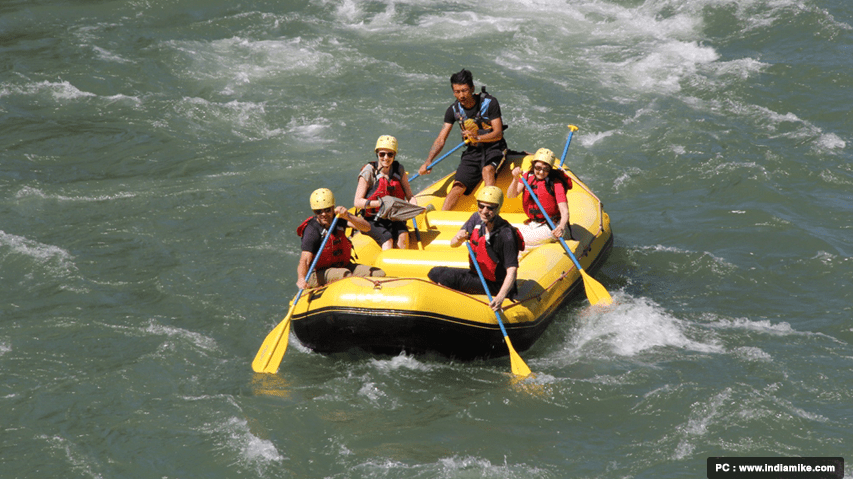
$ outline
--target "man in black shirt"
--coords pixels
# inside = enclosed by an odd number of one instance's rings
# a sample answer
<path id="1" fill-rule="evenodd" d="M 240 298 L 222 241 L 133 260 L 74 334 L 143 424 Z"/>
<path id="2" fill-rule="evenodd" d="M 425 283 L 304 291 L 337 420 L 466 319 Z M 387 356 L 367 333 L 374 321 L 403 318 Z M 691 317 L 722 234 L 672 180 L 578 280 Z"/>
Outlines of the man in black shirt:
<path id="1" fill-rule="evenodd" d="M 461 196 L 470 194 L 482 178 L 486 186 L 494 185 L 496 170 L 507 147 L 503 134 L 504 126 L 502 122 L 500 106 L 496 98 L 486 93 L 474 94 L 475 88 L 471 72 L 464 69 L 449 78 L 456 101 L 445 111 L 444 124 L 429 153 L 426 160 L 419 169 L 419 175 L 430 174 L 428 166 L 441 151 L 453 128 L 453 124 L 458 121 L 462 129 L 462 139 L 469 145 L 462 154 L 460 164 L 457 170 L 453 186 L 445 199 L 442 210 L 451 210 Z"/>
<path id="2" fill-rule="evenodd" d="M 504 298 L 515 299 L 517 292 L 516 283 L 519 251 L 524 250 L 523 241 L 517 229 L 498 215 L 504 199 L 502 191 L 498 186 L 487 186 L 477 194 L 478 210 L 466 222 L 450 242 L 451 247 L 458 247 L 469 239 L 479 265 L 493 298 L 490 307 L 496 311 L 500 310 Z M 484 294 L 483 287 L 475 268 L 469 257 L 469 269 L 437 266 L 429 271 L 428 276 L 433 282 L 470 294 Z"/>

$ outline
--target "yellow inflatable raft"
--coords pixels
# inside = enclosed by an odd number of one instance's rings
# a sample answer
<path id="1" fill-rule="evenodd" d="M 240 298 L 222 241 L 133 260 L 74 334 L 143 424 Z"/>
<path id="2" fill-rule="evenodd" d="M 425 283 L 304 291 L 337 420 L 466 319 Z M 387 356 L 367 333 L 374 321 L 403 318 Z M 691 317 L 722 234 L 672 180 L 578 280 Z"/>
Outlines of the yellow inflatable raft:
<path id="1" fill-rule="evenodd" d="M 432 211 L 416 218 L 420 242 L 410 220 L 410 249 L 382 251 L 371 238 L 356 231 L 352 237 L 357 262 L 383 268 L 386 278 L 348 278 L 305 292 L 293 311 L 292 327 L 299 341 L 316 352 L 330 353 L 359 348 L 377 354 L 434 353 L 459 359 L 468 359 L 506 356 L 509 352 L 486 295 L 467 295 L 433 283 L 426 276 L 433 266 L 469 267 L 466 247 L 450 248 L 449 241 L 476 209 L 475 192 L 459 200 L 454 211 Z M 558 241 L 535 248 L 522 258 L 519 265 L 517 301 L 504 300 L 503 322 L 513 346 L 520 352 L 530 348 L 546 329 L 560 306 L 570 298 L 583 293 L 584 284 L 577 269 Z M 573 239 L 567 242 L 586 273 L 593 274 L 604 261 L 613 244 L 609 219 L 596 195 L 570 171 L 566 170 L 575 185 L 567 194 Z M 453 181 L 453 173 L 416 194 L 420 206 L 433 205 L 439 210 Z M 505 200 L 500 215 L 517 227 L 526 220 L 519 197 Z M 505 192 L 510 183 L 512 167 L 522 162 L 525 171 L 531 158 L 519 155 L 506 159 L 498 174 L 497 183 Z"/>

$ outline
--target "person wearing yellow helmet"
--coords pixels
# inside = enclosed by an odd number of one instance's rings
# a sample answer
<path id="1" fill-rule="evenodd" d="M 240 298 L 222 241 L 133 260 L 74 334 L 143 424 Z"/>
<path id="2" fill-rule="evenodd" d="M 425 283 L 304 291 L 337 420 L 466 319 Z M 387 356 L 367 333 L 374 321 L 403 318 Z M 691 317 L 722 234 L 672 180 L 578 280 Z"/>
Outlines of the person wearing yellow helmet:
<path id="1" fill-rule="evenodd" d="M 405 221 L 395 221 L 378 217 L 377 212 L 382 205 L 382 197 L 391 196 L 416 203 L 408 180 L 408 176 L 403 166 L 395 159 L 398 152 L 398 143 L 395 137 L 388 135 L 383 135 L 378 138 L 375 147 L 376 161 L 370 162 L 363 167 L 359 174 L 354 200 L 355 207 L 363 209 L 363 216 L 369 222 L 371 227 L 367 234 L 377 242 L 383 250 L 390 249 L 395 246 L 401 249 L 408 249 L 409 235 Z"/>
<path id="2" fill-rule="evenodd" d="M 562 238 L 571 240 L 571 230 L 568 225 L 569 213 L 567 193 L 572 187 L 572 182 L 559 165 L 559 160 L 550 149 L 540 148 L 533 156 L 530 169 L 524 174 L 519 166 L 512 170 L 513 179 L 507 190 L 507 197 L 514 198 L 521 194 L 523 209 L 529 219 L 519 228 L 525 240 L 527 250 Z M 536 195 L 545 211 L 542 212 L 521 180 L 522 174 Z M 550 228 L 545 218 L 546 214 L 555 225 L 554 231 Z"/>
<path id="3" fill-rule="evenodd" d="M 456 100 L 445 112 L 443 125 L 429 152 L 425 161 L 419 169 L 419 175 L 430 174 L 429 164 L 441 151 L 453 128 L 453 124 L 458 121 L 462 129 L 462 139 L 469 145 L 462 154 L 451 189 L 446 197 L 442 209 L 451 210 L 461 196 L 471 194 L 481 180 L 488 186 L 494 185 L 496 172 L 507 146 L 503 133 L 505 128 L 498 100 L 483 89 L 482 93 L 476 94 L 471 72 L 464 69 L 451 76 L 450 81 L 453 93 Z"/>
<path id="4" fill-rule="evenodd" d="M 297 269 L 297 286 L 301 289 L 320 286 L 351 275 L 362 276 L 384 277 L 385 273 L 381 269 L 351 262 L 352 244 L 344 232 L 347 226 L 366 232 L 371 228 L 364 218 L 350 214 L 344 206 L 336 206 L 334 194 L 328 188 L 320 188 L 311 193 L 309 202 L 314 215 L 306 219 L 297 229 L 297 233 L 301 238 L 301 253 Z M 336 215 L 345 220 L 344 224 L 336 223 L 334 232 L 328 232 Z M 317 253 L 320 255 L 310 277 L 305 277 Z M 326 234 L 332 235 L 322 251 L 318 251 Z"/>
<path id="5" fill-rule="evenodd" d="M 477 193 L 477 209 L 450 241 L 451 247 L 458 247 L 469 240 L 478 265 L 493 296 L 490 306 L 495 311 L 500 310 L 504 299 L 514 300 L 518 292 L 516 282 L 519 251 L 524 249 L 523 239 L 518 231 L 499 215 L 503 202 L 503 192 L 498 186 L 486 186 Z M 428 272 L 428 277 L 434 282 L 468 294 L 483 294 L 483 287 L 473 262 L 469 259 L 469 268 L 435 267 Z"/>

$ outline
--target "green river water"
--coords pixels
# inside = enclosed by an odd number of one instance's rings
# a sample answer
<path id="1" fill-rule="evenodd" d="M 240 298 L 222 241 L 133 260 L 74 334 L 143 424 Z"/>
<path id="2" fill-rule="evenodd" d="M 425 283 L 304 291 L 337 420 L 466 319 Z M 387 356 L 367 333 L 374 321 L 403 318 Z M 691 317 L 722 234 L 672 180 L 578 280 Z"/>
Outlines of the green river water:
<path id="1" fill-rule="evenodd" d="M 709 456 L 853 456 L 853 164 L 850 109 L 853 78 L 853 4 L 844 0 L 533 0 L 499 3 L 435 0 L 220 1 L 215 0 L 4 0 L 0 10 L 0 478 L 703 478 Z M 249 366 L 264 337 L 283 317 L 294 294 L 299 244 L 294 230 L 309 213 L 307 197 L 316 187 L 329 187 L 350 207 L 358 173 L 381 133 L 399 138 L 401 162 L 412 172 L 424 160 L 452 97 L 447 78 L 464 66 L 500 100 L 511 148 L 563 150 L 570 123 L 578 126 L 566 162 L 603 201 L 615 233 L 614 251 L 596 277 L 615 298 L 611 308 L 591 308 L 583 297 L 564 306 L 547 332 L 523 357 L 537 376 L 523 385 L 513 384 L 507 358 L 469 362 L 422 356 L 375 357 L 359 352 L 325 356 L 308 351 L 294 336 L 277 375 L 255 375 Z M 451 172 L 459 159 L 455 153 L 429 179 Z"/>

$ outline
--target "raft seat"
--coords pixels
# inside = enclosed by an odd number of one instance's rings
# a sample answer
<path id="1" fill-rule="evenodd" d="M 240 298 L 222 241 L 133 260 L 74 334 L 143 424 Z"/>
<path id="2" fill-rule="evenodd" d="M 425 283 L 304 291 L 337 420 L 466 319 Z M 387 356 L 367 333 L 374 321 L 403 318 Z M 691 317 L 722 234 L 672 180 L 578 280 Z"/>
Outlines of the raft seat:
<path id="1" fill-rule="evenodd" d="M 428 214 L 427 223 L 419 222 L 419 229 L 424 249 L 420 250 L 414 234 L 410 239 L 410 249 L 406 250 L 392 249 L 379 252 L 372 263 L 385 271 L 386 275 L 397 277 L 412 277 L 427 278 L 428 271 L 436 266 L 443 266 L 465 268 L 469 267 L 467 247 L 461 246 L 454 248 L 450 247 L 450 242 L 462 226 L 471 217 L 471 212 L 437 211 Z M 522 213 L 509 213 L 500 215 L 517 227 L 527 219 L 526 215 Z"/>
<path id="2" fill-rule="evenodd" d="M 425 251 L 442 251 L 455 250 L 449 246 L 452 239 L 470 217 L 472 212 L 443 211 L 430 212 L 424 223 L 423 216 L 419 217 L 418 226 Z M 508 213 L 500 215 L 514 226 L 519 227 L 528 218 L 522 213 Z M 410 239 L 410 248 L 418 248 L 417 241 L 414 235 Z M 467 255 L 466 248 L 459 246 L 463 253 Z"/>
<path id="3" fill-rule="evenodd" d="M 467 248 L 461 247 L 459 248 L 450 248 L 438 250 L 405 250 L 393 249 L 382 251 L 377 257 L 374 265 L 384 270 L 387 276 L 400 277 L 414 277 L 426 279 L 428 271 L 436 266 L 443 266 L 465 268 L 469 267 Z"/>

